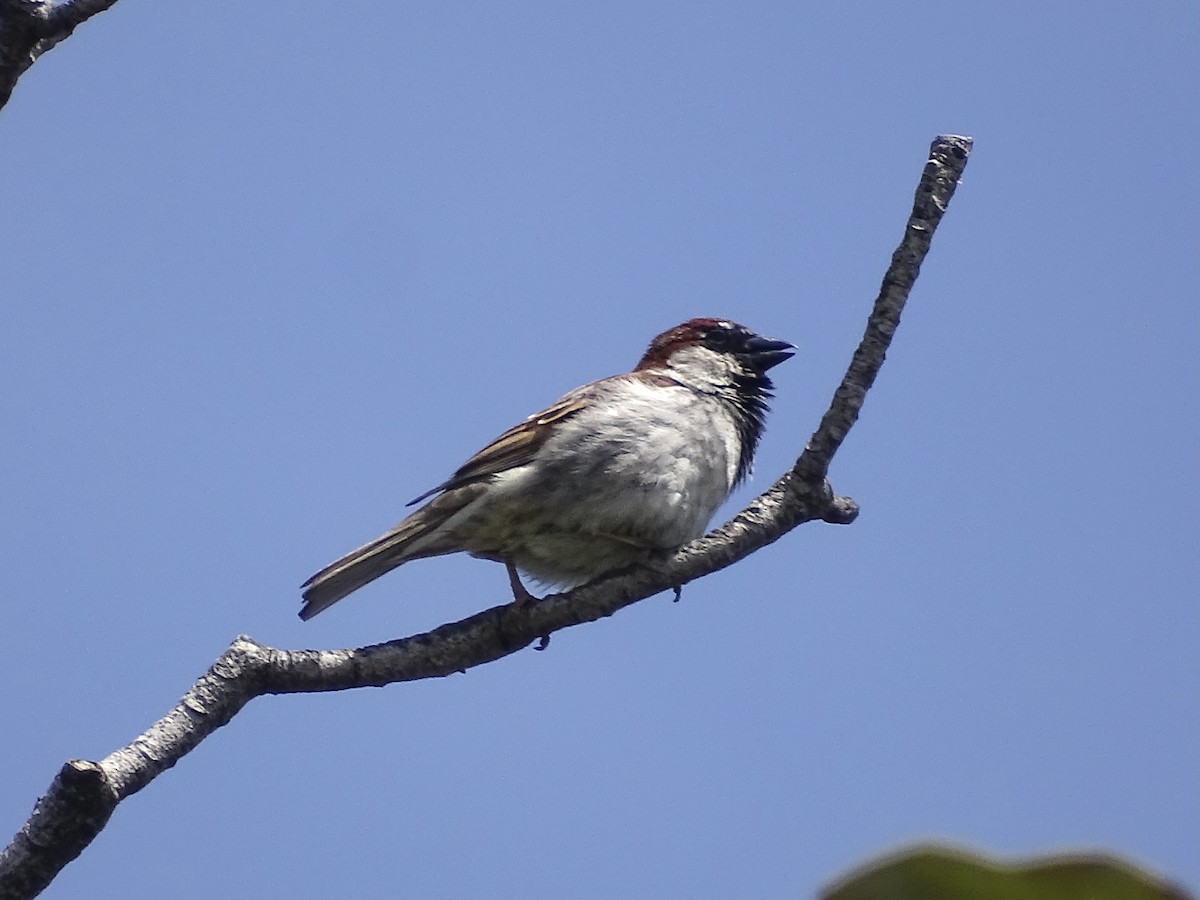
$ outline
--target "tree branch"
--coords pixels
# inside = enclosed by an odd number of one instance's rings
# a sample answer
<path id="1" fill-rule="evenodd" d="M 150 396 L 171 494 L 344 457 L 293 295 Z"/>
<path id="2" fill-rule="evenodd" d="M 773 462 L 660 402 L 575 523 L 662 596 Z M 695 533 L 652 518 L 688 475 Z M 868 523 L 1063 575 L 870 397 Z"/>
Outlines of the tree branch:
<path id="1" fill-rule="evenodd" d="M 792 469 L 721 528 L 684 546 L 659 566 L 631 568 L 529 606 L 505 604 L 422 634 L 362 648 L 323 651 L 275 649 L 240 635 L 165 717 L 132 742 L 97 763 L 77 760 L 66 763 L 28 821 L 0 857 L 0 899 L 33 897 L 101 831 L 118 802 L 142 789 L 216 730 L 229 722 L 249 701 L 261 695 L 342 690 L 451 675 L 509 655 L 559 630 L 608 616 L 633 603 L 728 567 L 808 520 L 849 525 L 859 513 L 854 501 L 834 494 L 826 477 L 830 462 L 859 415 L 865 395 L 877 376 L 913 283 L 966 164 L 973 143 L 967 137 L 941 136 L 933 142 L 903 239 L 893 255 L 862 339 L 823 419 Z"/>
<path id="2" fill-rule="evenodd" d="M 41 55 L 72 34 L 75 28 L 94 15 L 111 7 L 117 0 L 67 0 L 57 3 L 46 0 L 0 0 L 0 108 L 6 105 L 18 80 Z"/>

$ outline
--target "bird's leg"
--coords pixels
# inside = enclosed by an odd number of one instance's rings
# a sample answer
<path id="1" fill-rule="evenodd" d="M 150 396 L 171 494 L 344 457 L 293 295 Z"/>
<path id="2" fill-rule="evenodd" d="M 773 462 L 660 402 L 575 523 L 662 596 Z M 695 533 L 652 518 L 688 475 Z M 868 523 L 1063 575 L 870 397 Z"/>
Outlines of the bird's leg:
<path id="1" fill-rule="evenodd" d="M 514 565 L 511 561 L 505 560 L 504 562 L 508 575 L 515 603 L 521 606 L 525 606 L 535 602 L 539 599 L 533 595 L 525 588 L 520 579 L 519 573 Z"/>
<path id="2" fill-rule="evenodd" d="M 518 608 L 524 608 L 540 599 L 528 592 L 520 580 L 519 574 L 512 562 L 504 560 L 514 598 L 514 605 Z M 541 636 L 535 648 L 540 651 L 546 649 L 550 642 L 550 634 Z"/>
<path id="3" fill-rule="evenodd" d="M 639 563 L 655 572 L 664 572 L 677 547 L 664 548 L 658 545 L 635 537 L 605 532 L 598 532 L 600 536 L 626 545 L 643 552 L 643 558 Z M 672 585 L 674 596 L 673 602 L 679 602 L 682 594 L 682 584 Z"/>

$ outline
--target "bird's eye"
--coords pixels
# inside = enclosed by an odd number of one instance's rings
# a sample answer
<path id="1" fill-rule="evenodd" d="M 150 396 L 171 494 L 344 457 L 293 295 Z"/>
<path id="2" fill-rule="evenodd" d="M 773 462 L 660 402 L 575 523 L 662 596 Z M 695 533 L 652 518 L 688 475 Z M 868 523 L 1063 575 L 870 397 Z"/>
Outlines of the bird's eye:
<path id="1" fill-rule="evenodd" d="M 735 342 L 735 333 L 731 322 L 719 322 L 707 331 L 704 338 L 706 344 L 717 350 L 729 350 Z"/>

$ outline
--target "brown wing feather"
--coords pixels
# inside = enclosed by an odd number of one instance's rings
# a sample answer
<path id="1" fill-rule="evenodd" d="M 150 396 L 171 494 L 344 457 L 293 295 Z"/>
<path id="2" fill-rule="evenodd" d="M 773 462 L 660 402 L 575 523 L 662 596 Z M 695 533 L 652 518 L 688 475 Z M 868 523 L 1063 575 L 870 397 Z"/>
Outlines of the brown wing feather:
<path id="1" fill-rule="evenodd" d="M 412 500 L 408 505 L 413 505 L 437 493 L 454 489 L 530 462 L 552 432 L 551 425 L 567 418 L 587 406 L 587 400 L 568 395 L 553 405 L 511 428 L 469 459 L 446 481 Z"/>

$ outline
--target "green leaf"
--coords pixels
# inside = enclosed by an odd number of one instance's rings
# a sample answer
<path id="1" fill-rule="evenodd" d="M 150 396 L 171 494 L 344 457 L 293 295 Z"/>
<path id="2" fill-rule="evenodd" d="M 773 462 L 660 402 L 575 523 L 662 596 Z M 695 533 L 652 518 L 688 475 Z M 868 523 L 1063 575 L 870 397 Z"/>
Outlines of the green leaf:
<path id="1" fill-rule="evenodd" d="M 1052 855 L 1020 862 L 999 862 L 980 855 L 943 846 L 933 845 L 912 848 L 877 860 L 850 873 L 821 895 L 821 900 L 1187 900 L 1191 896 L 1180 887 L 1168 883 L 1116 857 L 1099 853 Z"/>

